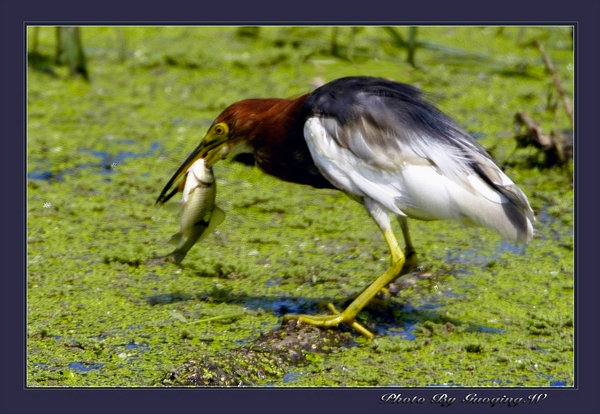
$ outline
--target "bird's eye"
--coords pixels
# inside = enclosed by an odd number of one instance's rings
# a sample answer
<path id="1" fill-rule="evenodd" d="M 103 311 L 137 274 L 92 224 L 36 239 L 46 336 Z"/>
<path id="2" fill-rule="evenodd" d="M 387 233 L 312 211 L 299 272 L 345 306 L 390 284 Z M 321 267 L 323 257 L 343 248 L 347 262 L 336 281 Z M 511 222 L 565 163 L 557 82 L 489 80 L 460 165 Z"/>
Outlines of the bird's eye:
<path id="1" fill-rule="evenodd" d="M 214 133 L 217 135 L 224 135 L 228 132 L 228 128 L 226 124 L 224 123 L 220 123 L 214 126 Z"/>

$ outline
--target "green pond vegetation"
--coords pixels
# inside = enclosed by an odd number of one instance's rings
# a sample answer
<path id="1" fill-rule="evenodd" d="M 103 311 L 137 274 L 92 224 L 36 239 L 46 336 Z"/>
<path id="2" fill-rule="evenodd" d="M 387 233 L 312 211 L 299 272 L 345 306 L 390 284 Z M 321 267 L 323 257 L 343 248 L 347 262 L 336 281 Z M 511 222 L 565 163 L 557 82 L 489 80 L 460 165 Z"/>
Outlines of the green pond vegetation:
<path id="1" fill-rule="evenodd" d="M 144 387 L 180 385 L 319 386 L 430 386 L 574 386 L 574 261 L 572 161 L 550 167 L 539 148 L 517 144 L 514 114 L 525 111 L 547 132 L 569 137 L 571 125 L 534 39 L 541 41 L 568 95 L 572 97 L 574 69 L 572 35 L 570 27 L 418 27 L 414 66 L 406 61 L 407 51 L 399 39 L 408 40 L 409 28 L 359 27 L 174 27 L 81 27 L 90 81 L 70 76 L 67 68 L 53 63 L 54 28 L 41 26 L 27 78 L 27 385 L 33 387 Z M 281 323 L 286 312 L 324 312 L 328 300 L 342 306 L 384 271 L 390 258 L 383 238 L 362 207 L 340 192 L 280 182 L 250 165 L 227 161 L 216 164 L 217 203 L 228 215 L 217 231 L 193 247 L 180 266 L 151 260 L 172 250 L 168 240 L 180 228 L 177 206 L 154 207 L 155 198 L 179 164 L 201 139 L 215 116 L 230 103 L 249 97 L 294 97 L 311 90 L 315 85 L 347 75 L 380 76 L 414 84 L 431 93 L 433 101 L 480 141 L 529 198 L 537 217 L 535 238 L 526 246 L 511 245 L 486 229 L 465 227 L 453 222 L 408 221 L 420 264 L 418 271 L 398 281 L 358 317 L 377 336 L 369 341 L 346 327 L 327 330 Z M 30 49 L 33 31 L 28 29 Z"/>

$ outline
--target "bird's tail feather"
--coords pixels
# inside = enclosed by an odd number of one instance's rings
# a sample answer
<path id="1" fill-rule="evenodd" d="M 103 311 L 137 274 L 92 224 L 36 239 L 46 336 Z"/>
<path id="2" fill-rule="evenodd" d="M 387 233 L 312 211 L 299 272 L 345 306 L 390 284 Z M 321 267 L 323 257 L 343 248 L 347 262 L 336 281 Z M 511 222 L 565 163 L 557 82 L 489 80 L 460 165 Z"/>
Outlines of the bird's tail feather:
<path id="1" fill-rule="evenodd" d="M 525 196 L 518 187 L 514 186 L 495 186 L 495 189 L 501 194 L 503 199 L 500 203 L 481 198 L 475 199 L 474 203 L 462 204 L 462 217 L 464 221 L 490 228 L 496 231 L 505 238 L 518 243 L 524 243 L 528 242 L 532 239 L 534 232 L 533 224 L 535 220 L 534 214 Z"/>
<path id="2" fill-rule="evenodd" d="M 519 243 L 528 242 L 533 236 L 533 223 L 535 220 L 533 212 L 526 196 L 516 184 L 507 176 L 502 171 L 490 158 L 485 157 L 480 154 L 473 154 L 473 162 L 471 166 L 478 176 L 482 180 L 494 190 L 503 197 L 500 205 L 503 211 L 496 217 L 496 228 L 500 234 Z"/>

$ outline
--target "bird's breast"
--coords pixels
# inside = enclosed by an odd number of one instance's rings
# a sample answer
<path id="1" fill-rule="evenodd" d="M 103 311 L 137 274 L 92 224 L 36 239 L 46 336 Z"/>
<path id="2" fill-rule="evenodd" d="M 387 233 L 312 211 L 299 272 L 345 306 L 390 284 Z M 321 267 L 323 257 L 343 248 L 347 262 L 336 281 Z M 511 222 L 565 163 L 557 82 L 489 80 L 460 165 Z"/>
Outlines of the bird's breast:
<path id="1" fill-rule="evenodd" d="M 310 185 L 317 188 L 332 188 L 331 183 L 324 178 L 315 164 L 305 142 L 303 137 L 286 136 L 278 139 L 268 140 L 254 147 L 254 156 L 258 167 L 266 173 L 286 181 L 301 184 Z"/>

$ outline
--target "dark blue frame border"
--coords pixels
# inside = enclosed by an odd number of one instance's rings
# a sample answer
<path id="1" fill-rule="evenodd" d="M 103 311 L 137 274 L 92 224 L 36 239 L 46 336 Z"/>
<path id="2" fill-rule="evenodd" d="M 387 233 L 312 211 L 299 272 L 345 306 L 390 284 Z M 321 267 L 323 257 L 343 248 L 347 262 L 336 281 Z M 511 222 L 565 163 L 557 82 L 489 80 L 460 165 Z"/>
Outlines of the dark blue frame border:
<path id="1" fill-rule="evenodd" d="M 76 1 L 60 0 L 0 0 L 0 124 L 2 199 L 1 203 L 0 294 L 1 341 L 0 346 L 0 413 L 89 413 L 124 412 L 163 413 L 168 412 L 261 413 L 332 412 L 357 413 L 410 411 L 427 412 L 441 409 L 430 404 L 412 405 L 379 404 L 379 397 L 386 392 L 400 392 L 405 396 L 419 395 L 429 399 L 435 393 L 445 393 L 462 398 L 469 389 L 388 389 L 384 388 L 262 389 L 26 389 L 25 384 L 25 248 L 26 236 L 25 161 L 25 23 L 77 23 L 235 24 L 251 22 L 257 24 L 384 24 L 443 24 L 576 24 L 576 169 L 576 302 L 577 332 L 576 387 L 572 389 L 476 389 L 472 391 L 487 396 L 517 396 L 539 392 L 549 394 L 545 402 L 525 408 L 545 413 L 596 412 L 600 369 L 598 330 L 600 280 L 594 259 L 598 244 L 598 158 L 600 138 L 597 129 L 600 89 L 599 77 L 600 71 L 597 41 L 600 37 L 600 2 L 593 0 L 475 0 L 363 1 L 266 1 L 221 0 L 208 4 L 183 0 L 124 0 L 117 2 L 97 0 Z M 489 409 L 490 406 L 455 404 L 445 411 L 471 412 Z M 495 406 L 494 411 L 504 411 L 504 407 Z"/>

